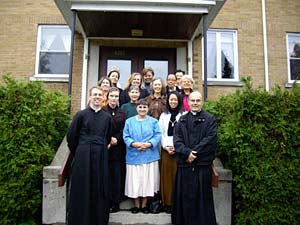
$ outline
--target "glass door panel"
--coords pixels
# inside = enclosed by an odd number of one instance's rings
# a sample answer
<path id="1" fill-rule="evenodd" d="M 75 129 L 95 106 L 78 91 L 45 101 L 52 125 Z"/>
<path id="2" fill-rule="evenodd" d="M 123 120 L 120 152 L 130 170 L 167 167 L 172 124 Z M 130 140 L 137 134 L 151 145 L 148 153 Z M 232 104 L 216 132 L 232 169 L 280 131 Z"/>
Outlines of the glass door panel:
<path id="1" fill-rule="evenodd" d="M 123 89 L 127 81 L 129 76 L 131 73 L 131 66 L 132 62 L 131 60 L 113 59 L 108 59 L 107 62 L 107 69 L 106 73 L 107 75 L 112 68 L 116 68 L 119 69 L 120 73 L 120 78 L 118 84 L 118 86 L 122 88 Z"/>
<path id="2" fill-rule="evenodd" d="M 168 61 L 166 60 L 144 60 L 144 67 L 150 67 L 154 70 L 155 76 L 156 78 L 160 77 L 161 78 L 165 81 L 168 74 Z"/>

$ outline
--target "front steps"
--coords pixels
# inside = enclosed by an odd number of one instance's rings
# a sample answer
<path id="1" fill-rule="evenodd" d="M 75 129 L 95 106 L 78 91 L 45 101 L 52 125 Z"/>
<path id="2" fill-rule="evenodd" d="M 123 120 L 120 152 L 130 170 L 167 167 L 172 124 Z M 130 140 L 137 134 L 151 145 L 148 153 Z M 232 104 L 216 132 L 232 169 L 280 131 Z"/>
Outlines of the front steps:
<path id="1" fill-rule="evenodd" d="M 43 211 L 42 222 L 44 225 L 48 224 L 55 225 L 65 225 L 66 203 L 66 186 L 58 187 L 58 175 L 65 158 L 69 150 L 65 138 L 59 148 L 51 164 L 43 169 Z M 232 174 L 231 170 L 224 169 L 220 160 L 216 159 L 214 163 L 219 174 L 219 188 L 213 188 L 216 216 L 218 225 L 231 225 L 232 183 Z M 120 205 L 121 211 L 116 213 L 110 214 L 110 220 L 109 225 L 150 225 L 154 224 L 167 225 L 171 225 L 171 218 L 170 214 L 163 213 L 155 214 L 145 214 L 141 213 L 135 214 L 131 214 L 130 209 L 133 205 L 131 200 L 127 200 Z"/>
<path id="2" fill-rule="evenodd" d="M 139 225 L 143 224 L 147 225 L 151 224 L 152 225 L 156 224 L 163 225 L 170 225 L 171 223 L 171 215 L 169 214 L 164 213 L 154 214 L 142 214 L 144 213 L 132 214 L 130 211 L 126 210 L 122 210 L 116 213 L 110 214 L 109 225 Z"/>
<path id="3" fill-rule="evenodd" d="M 149 224 L 153 225 L 157 224 L 162 225 L 170 225 L 171 223 L 171 214 L 164 213 L 164 212 L 157 214 L 144 214 L 140 212 L 140 213 L 136 214 L 132 214 L 130 210 L 134 205 L 133 206 L 133 202 L 130 198 L 120 204 L 121 211 L 120 211 L 116 213 L 112 213 L 110 214 L 109 225 L 140 225 L 145 224 L 149 225 Z"/>

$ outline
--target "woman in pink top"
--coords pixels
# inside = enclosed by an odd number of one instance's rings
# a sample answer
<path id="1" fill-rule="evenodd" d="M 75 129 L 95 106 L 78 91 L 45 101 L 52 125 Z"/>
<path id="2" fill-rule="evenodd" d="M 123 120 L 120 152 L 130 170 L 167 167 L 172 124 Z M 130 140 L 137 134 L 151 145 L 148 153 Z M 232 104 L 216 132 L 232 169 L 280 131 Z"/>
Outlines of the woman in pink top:
<path id="1" fill-rule="evenodd" d="M 194 81 L 192 77 L 192 76 L 185 74 L 187 75 L 182 76 L 181 81 L 181 86 L 182 90 L 181 94 L 183 101 L 183 105 L 184 111 L 190 111 L 190 107 L 188 101 L 188 96 L 189 96 L 191 92 L 193 92 L 192 88 L 193 88 Z"/>

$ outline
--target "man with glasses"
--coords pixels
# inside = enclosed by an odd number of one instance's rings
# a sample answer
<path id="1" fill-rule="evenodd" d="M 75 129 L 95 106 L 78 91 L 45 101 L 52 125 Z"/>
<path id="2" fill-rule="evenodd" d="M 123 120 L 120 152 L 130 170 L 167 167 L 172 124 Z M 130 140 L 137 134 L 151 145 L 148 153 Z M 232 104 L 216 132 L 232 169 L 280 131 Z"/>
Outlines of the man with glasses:
<path id="1" fill-rule="evenodd" d="M 176 77 L 174 74 L 168 74 L 167 79 L 166 94 L 167 96 L 170 92 L 175 91 L 179 92 L 181 91 L 179 87 L 177 86 L 176 85 L 177 78 Z"/>

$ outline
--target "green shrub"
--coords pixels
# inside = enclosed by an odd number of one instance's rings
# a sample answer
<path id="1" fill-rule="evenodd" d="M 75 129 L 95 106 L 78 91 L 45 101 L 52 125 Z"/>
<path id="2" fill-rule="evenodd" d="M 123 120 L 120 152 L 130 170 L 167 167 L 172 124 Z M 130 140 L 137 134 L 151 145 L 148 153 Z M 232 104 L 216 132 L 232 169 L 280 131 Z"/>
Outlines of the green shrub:
<path id="1" fill-rule="evenodd" d="M 257 89 L 253 89 L 251 85 L 251 79 L 245 79 L 245 86 L 244 90 L 222 97 L 218 101 L 212 102 L 206 102 L 205 109 L 216 116 L 219 125 L 218 134 L 218 155 L 226 166 L 233 170 L 233 201 L 234 223 L 239 224 L 256 225 L 260 224 L 264 225 L 269 224 L 299 224 L 300 218 L 300 174 L 298 170 L 300 163 L 300 90 L 295 84 L 291 90 L 283 90 L 276 88 L 269 93 L 263 90 Z"/>
<path id="2" fill-rule="evenodd" d="M 27 224 L 36 224 L 36 215 L 41 205 L 42 196 L 41 192 L 42 178 L 42 168 L 50 163 L 60 142 L 65 134 L 68 124 L 69 119 L 68 110 L 68 97 L 59 92 L 51 92 L 44 90 L 39 82 L 18 82 L 10 76 L 4 76 L 4 81 L 0 88 L 0 194 L 0 225 Z"/>

